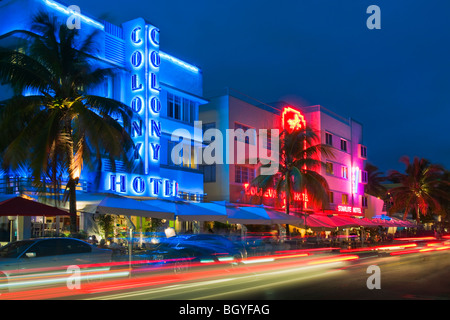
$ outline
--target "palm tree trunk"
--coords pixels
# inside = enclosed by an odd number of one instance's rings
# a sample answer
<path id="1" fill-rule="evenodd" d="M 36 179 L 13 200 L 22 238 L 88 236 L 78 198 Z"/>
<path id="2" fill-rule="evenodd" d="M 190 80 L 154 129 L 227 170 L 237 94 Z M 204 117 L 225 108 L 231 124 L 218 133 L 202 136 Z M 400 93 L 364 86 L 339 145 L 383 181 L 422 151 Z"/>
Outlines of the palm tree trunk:
<path id="1" fill-rule="evenodd" d="M 285 212 L 288 216 L 289 214 L 290 209 L 289 204 L 289 196 L 290 195 L 286 194 L 286 201 Z M 289 225 L 290 224 L 286 224 L 286 236 L 290 237 Z"/>
<path id="2" fill-rule="evenodd" d="M 420 216 L 419 207 L 417 207 L 416 212 L 416 218 L 417 224 L 420 224 Z"/>
<path id="3" fill-rule="evenodd" d="M 290 180 L 290 176 L 288 172 L 287 172 L 285 177 L 286 181 L 285 194 L 285 199 L 286 203 L 285 208 L 285 212 L 288 216 L 289 215 L 290 209 L 290 183 L 289 185 Z M 286 236 L 289 237 L 290 237 L 289 224 L 286 224 Z"/>
<path id="4" fill-rule="evenodd" d="M 403 215 L 403 220 L 406 220 L 407 218 L 408 210 L 408 206 L 405 210 L 404 217 Z"/>
<path id="5" fill-rule="evenodd" d="M 76 196 L 76 185 L 77 183 L 75 179 L 71 178 L 70 177 L 69 184 L 69 212 L 71 216 L 70 217 L 70 231 L 72 234 L 77 232 L 77 217 Z"/>
<path id="6" fill-rule="evenodd" d="M 76 193 L 76 186 L 78 182 L 79 177 L 74 177 L 74 148 L 72 139 L 69 143 L 68 153 L 69 177 L 69 183 L 68 181 L 69 189 L 69 202 L 70 224 L 70 230 L 71 234 L 78 233 L 77 224 L 77 216 Z M 71 125 L 69 121 L 66 125 L 66 129 L 69 134 L 71 134 Z"/>

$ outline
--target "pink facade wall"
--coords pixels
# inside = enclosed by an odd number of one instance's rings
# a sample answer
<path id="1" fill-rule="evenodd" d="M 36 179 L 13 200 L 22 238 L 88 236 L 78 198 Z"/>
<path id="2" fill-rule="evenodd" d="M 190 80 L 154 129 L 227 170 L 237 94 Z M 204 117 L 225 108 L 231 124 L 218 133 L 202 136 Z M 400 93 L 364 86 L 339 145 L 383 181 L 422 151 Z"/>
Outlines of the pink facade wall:
<path id="1" fill-rule="evenodd" d="M 300 109 L 292 106 L 302 112 L 308 125 L 317 131 L 318 143 L 326 144 L 326 133 L 333 135 L 331 148 L 335 157 L 329 159 L 322 157 L 322 162 L 331 162 L 333 166 L 333 173 L 328 173 L 324 167 L 319 170 L 322 176 L 325 177 L 333 194 L 333 200 L 328 209 L 335 213 L 339 208 L 360 215 L 364 214 L 362 199 L 364 195 L 364 184 L 360 182 L 361 174 L 358 179 L 358 183 L 353 186 L 352 181 L 352 168 L 356 167 L 360 169 L 364 168 L 364 159 L 359 156 L 358 148 L 362 143 L 362 125 L 354 120 L 344 118 L 320 106 L 313 106 Z M 210 122 L 213 118 L 210 110 L 216 110 L 217 121 L 221 123 L 220 130 L 234 129 L 236 123 L 255 129 L 280 129 L 281 120 L 280 115 L 270 111 L 267 105 L 261 108 L 229 95 L 227 100 L 221 99 L 219 104 L 208 106 L 208 113 L 204 113 Z M 217 176 L 223 178 L 213 183 L 205 183 L 205 190 L 208 195 L 208 200 L 226 200 L 231 202 L 252 203 L 256 204 L 263 203 L 270 205 L 281 205 L 272 199 L 246 195 L 244 183 L 237 181 L 235 164 L 226 164 L 217 166 Z M 260 146 L 246 144 L 247 152 Z M 255 176 L 259 175 L 259 170 L 254 165 L 243 165 L 255 169 Z M 345 141 L 347 150 L 341 150 L 341 140 Z M 223 113 L 227 113 L 227 119 L 224 119 Z M 236 151 L 238 142 L 234 146 Z M 347 167 L 347 174 L 343 173 Z M 202 111 L 199 118 L 202 119 Z M 356 191 L 352 191 L 355 185 Z M 308 208 L 315 210 L 319 208 Z M 227 122 L 227 127 L 223 126 Z"/>
<path id="2" fill-rule="evenodd" d="M 318 130 L 318 134 L 320 134 L 320 143 L 327 144 L 326 135 L 331 135 L 331 149 L 334 157 L 322 157 L 322 161 L 331 163 L 333 168 L 332 172 L 327 171 L 325 167 L 320 170 L 321 175 L 326 178 L 332 193 L 330 207 L 331 210 L 344 210 L 363 215 L 364 211 L 363 203 L 364 191 L 364 185 L 361 171 L 356 176 L 358 183 L 353 183 L 353 168 L 364 169 L 364 158 L 360 158 L 358 149 L 362 143 L 362 125 L 356 121 L 351 119 L 346 119 L 320 106 L 313 106 L 302 109 L 309 125 Z"/>

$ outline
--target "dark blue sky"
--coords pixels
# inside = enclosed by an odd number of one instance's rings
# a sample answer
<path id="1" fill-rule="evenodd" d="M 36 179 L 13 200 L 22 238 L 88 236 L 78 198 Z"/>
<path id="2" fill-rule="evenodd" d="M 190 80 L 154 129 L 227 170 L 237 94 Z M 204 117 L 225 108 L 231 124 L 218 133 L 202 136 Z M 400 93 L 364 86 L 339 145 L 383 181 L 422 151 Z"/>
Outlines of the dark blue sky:
<path id="1" fill-rule="evenodd" d="M 319 104 L 345 117 L 351 117 L 364 124 L 364 142 L 367 146 L 369 160 L 383 171 L 391 169 L 403 170 L 404 166 L 397 161 L 403 155 L 423 157 L 450 168 L 450 2 L 434 0 L 338 0 L 281 0 L 277 1 L 255 0 L 162 0 L 158 1 L 132 0 L 71 0 L 67 3 L 79 5 L 82 12 L 98 16 L 105 14 L 108 21 L 118 24 L 141 16 L 161 29 L 161 50 L 202 68 L 204 76 L 204 91 L 206 96 L 228 86 L 240 91 L 261 101 L 270 102 L 279 100 L 300 101 L 306 105 Z M 367 7 L 373 4 L 381 8 L 381 30 L 370 30 L 366 27 Z"/>

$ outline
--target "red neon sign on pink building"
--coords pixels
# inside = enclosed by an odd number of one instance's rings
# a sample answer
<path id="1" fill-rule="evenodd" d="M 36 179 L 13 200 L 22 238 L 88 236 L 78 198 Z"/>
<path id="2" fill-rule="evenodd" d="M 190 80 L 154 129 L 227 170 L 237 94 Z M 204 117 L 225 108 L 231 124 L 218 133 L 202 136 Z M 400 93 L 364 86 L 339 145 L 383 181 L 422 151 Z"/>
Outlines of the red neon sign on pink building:
<path id="1" fill-rule="evenodd" d="M 283 130 L 287 130 L 289 134 L 296 130 L 300 130 L 305 128 L 306 126 L 306 122 L 304 117 L 301 112 L 297 110 L 290 107 L 285 107 L 283 110 L 282 114 L 281 125 Z"/>

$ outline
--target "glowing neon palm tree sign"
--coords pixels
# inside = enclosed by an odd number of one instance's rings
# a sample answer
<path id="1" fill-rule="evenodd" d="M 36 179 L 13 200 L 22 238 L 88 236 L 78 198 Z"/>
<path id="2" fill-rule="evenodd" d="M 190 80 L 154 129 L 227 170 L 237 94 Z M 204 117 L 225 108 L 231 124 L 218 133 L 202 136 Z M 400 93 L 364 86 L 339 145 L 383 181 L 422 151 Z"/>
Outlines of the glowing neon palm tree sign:
<path id="1" fill-rule="evenodd" d="M 296 130 L 300 130 L 305 128 L 306 126 L 306 122 L 301 112 L 290 107 L 286 107 L 283 109 L 282 116 L 282 129 L 288 131 L 288 133 L 291 133 Z"/>

